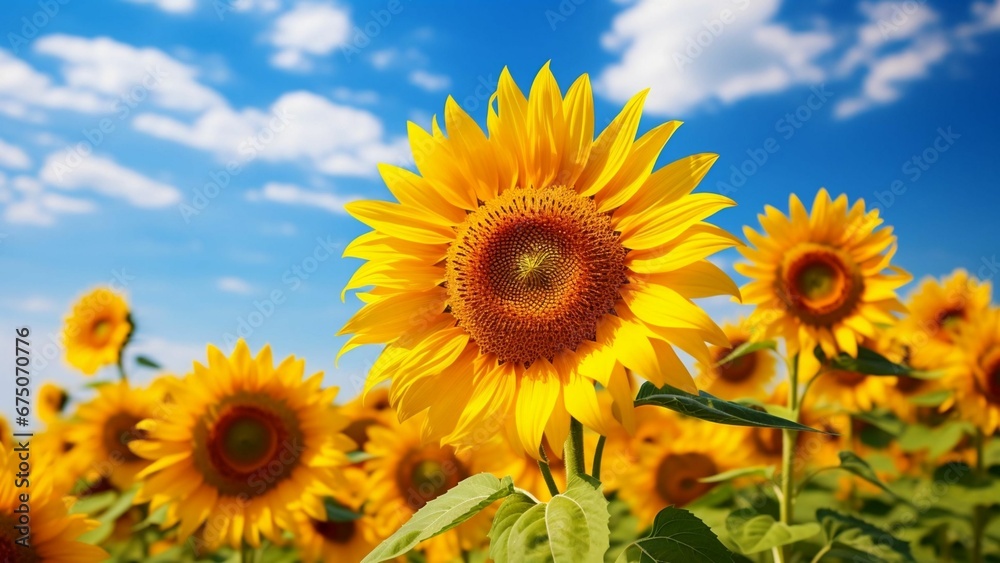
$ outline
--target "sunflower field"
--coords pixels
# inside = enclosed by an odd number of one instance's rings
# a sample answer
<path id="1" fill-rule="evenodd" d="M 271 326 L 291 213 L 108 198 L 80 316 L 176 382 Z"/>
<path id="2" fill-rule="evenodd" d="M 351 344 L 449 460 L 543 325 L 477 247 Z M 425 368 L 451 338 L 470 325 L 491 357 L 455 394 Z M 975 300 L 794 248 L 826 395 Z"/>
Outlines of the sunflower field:
<path id="1" fill-rule="evenodd" d="M 667 121 L 638 136 L 647 91 L 636 93 L 604 128 L 595 123 L 594 94 L 587 74 L 561 87 L 547 63 L 527 86 L 503 69 L 485 111 L 485 129 L 450 96 L 428 131 L 411 123 L 407 134 L 416 169 L 384 164 L 377 169 L 393 199 L 351 201 L 345 210 L 368 229 L 342 250 L 354 272 L 342 293 L 358 307 L 338 333 L 347 339 L 339 355 L 365 346 L 379 351 L 357 396 L 324 383 L 324 372 L 297 356 L 276 357 L 269 346 L 210 344 L 185 373 L 164 373 L 155 357 L 124 361 L 133 337 L 147 329 L 142 305 L 108 287 L 91 288 L 74 304 L 63 322 L 64 361 L 91 380 L 77 392 L 49 384 L 31 392 L 31 408 L 44 423 L 30 440 L 30 479 L 24 439 L 4 420 L 0 504 L 0 561 L 311 562 L 712 562 L 999 561 L 1000 550 L 1000 315 L 989 283 L 960 268 L 940 279 L 915 280 L 893 260 L 900 242 L 870 203 L 826 190 L 806 190 L 758 210 L 757 222 L 734 234 L 716 226 L 712 216 L 737 202 L 698 185 L 718 156 L 698 153 L 657 167 L 657 158 L 681 122 Z M 720 295 L 753 307 L 744 319 L 715 319 L 698 303 Z M 740 286 L 711 258 L 732 247 L 740 253 L 734 269 L 749 281 Z M 158 373 L 140 385 L 136 373 Z"/>

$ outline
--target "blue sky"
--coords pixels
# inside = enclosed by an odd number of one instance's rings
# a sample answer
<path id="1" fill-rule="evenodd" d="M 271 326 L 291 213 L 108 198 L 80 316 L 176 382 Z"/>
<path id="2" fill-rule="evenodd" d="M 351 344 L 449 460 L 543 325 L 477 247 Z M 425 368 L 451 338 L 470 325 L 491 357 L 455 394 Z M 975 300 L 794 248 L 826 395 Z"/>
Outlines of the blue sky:
<path id="1" fill-rule="evenodd" d="M 583 72 L 595 82 L 597 122 L 605 125 L 634 91 L 652 87 L 641 130 L 672 118 L 686 122 L 663 152 L 662 162 L 702 151 L 722 155 L 700 189 L 727 192 L 739 205 L 718 215 L 718 223 L 738 234 L 768 202 L 784 209 L 792 191 L 809 200 L 819 187 L 879 204 L 901 239 L 897 263 L 917 276 L 940 275 L 960 266 L 985 277 L 995 276 L 1000 248 L 997 141 L 1000 46 L 1000 2 L 781 3 L 777 0 L 720 0 L 692 2 L 569 0 L 492 3 L 381 1 L 353 5 L 342 2 L 257 0 L 141 0 L 97 2 L 11 2 L 0 17 L 0 267 L 0 326 L 30 326 L 35 336 L 36 377 L 78 385 L 84 380 L 66 369 L 56 347 L 61 320 L 75 298 L 92 286 L 114 282 L 128 294 L 138 324 L 132 353 L 146 352 L 178 372 L 203 355 L 205 343 L 225 344 L 242 329 L 254 349 L 269 341 L 278 355 L 297 354 L 353 395 L 376 350 L 353 351 L 335 368 L 336 332 L 359 303 L 339 301 L 340 290 L 359 263 L 339 258 L 341 248 L 364 229 L 341 210 L 346 200 L 388 196 L 376 175 L 376 162 L 408 163 L 406 120 L 427 126 L 449 93 L 482 124 L 491 90 L 505 64 L 526 90 L 537 69 L 548 60 L 564 88 Z M 716 300 L 705 305 L 720 319 L 737 314 L 737 306 Z M 736 253 L 718 258 L 728 268 Z M 6 345 L 0 359 L 11 363 Z"/>

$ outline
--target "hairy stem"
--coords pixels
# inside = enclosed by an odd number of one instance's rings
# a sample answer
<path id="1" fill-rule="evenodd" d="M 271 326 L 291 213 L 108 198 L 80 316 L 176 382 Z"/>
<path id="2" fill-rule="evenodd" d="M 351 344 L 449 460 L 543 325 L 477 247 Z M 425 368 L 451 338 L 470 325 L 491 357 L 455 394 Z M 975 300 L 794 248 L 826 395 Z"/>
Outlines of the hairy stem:
<path id="1" fill-rule="evenodd" d="M 564 451 L 567 481 L 568 484 L 572 477 L 585 474 L 584 450 L 583 441 L 583 428 L 581 423 L 575 419 L 571 418 L 570 425 L 570 433 L 564 446 Z"/>

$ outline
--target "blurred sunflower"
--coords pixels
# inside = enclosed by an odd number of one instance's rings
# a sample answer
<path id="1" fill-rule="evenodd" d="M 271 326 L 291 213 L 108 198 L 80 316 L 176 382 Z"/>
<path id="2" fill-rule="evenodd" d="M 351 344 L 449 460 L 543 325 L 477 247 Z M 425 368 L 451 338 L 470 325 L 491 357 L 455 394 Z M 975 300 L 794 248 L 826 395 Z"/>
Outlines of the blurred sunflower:
<path id="1" fill-rule="evenodd" d="M 8 420 L 3 414 L 0 414 L 0 444 L 4 449 L 9 450 L 13 448 L 13 432 Z"/>
<path id="2" fill-rule="evenodd" d="M 802 432 L 796 433 L 796 454 L 800 462 L 823 466 L 828 465 L 837 465 L 839 461 L 837 453 L 841 450 L 839 438 L 846 416 L 837 411 L 830 411 L 817 408 L 815 397 L 811 394 L 804 399 L 800 407 L 799 421 L 805 425 L 827 433 Z M 753 427 L 753 428 L 735 428 L 728 431 L 736 434 L 732 441 L 744 444 L 748 447 L 748 464 L 780 466 L 782 456 L 782 431 L 778 429 Z M 764 404 L 778 406 L 783 408 L 787 405 L 788 381 L 782 381 L 772 390 Z M 741 431 L 747 434 L 742 440 L 739 435 Z"/>
<path id="3" fill-rule="evenodd" d="M 357 450 L 364 450 L 368 439 L 368 428 L 377 425 L 388 425 L 394 422 L 394 414 L 389 403 L 388 394 L 388 387 L 382 386 L 370 391 L 366 394 L 361 394 L 343 405 L 340 410 L 341 414 L 349 419 L 349 424 L 342 432 L 357 445 Z"/>
<path id="4" fill-rule="evenodd" d="M 87 375 L 93 375 L 101 367 L 118 363 L 121 351 L 128 340 L 132 331 L 128 305 L 122 296 L 107 288 L 98 288 L 89 293 L 76 302 L 65 322 L 63 336 L 67 362 Z"/>
<path id="5" fill-rule="evenodd" d="M 887 404 L 890 393 L 890 385 L 895 382 L 892 378 L 879 376 L 871 376 L 850 370 L 832 369 L 815 376 L 811 386 L 810 394 L 815 398 L 818 404 L 851 412 L 863 412 L 868 411 L 875 407 Z"/>
<path id="6" fill-rule="evenodd" d="M 356 470 L 344 472 L 350 485 L 342 491 L 337 491 L 336 500 L 340 506 L 355 513 L 357 517 L 353 519 L 332 520 L 326 517 L 317 519 L 301 511 L 294 511 L 292 534 L 302 560 L 307 562 L 330 561 L 360 561 L 378 544 L 382 537 L 378 534 L 375 520 L 370 516 L 362 513 L 362 505 L 367 496 L 369 484 L 365 472 Z"/>
<path id="7" fill-rule="evenodd" d="M 60 468 L 52 464 L 51 458 L 35 453 L 32 457 L 32 476 L 27 487 L 17 487 L 17 475 L 19 462 L 18 453 L 5 446 L 0 449 L 0 561 L 14 563 L 27 562 L 36 563 L 83 563 L 106 561 L 109 555 L 99 547 L 87 544 L 78 539 L 82 534 L 97 527 L 99 523 L 81 514 L 70 515 L 67 511 L 68 504 L 60 492 L 54 490 L 51 478 Z M 26 547 L 15 542 L 20 534 L 15 530 L 19 514 L 14 513 L 23 502 L 20 497 L 25 494 L 30 496 L 30 545 Z"/>
<path id="8" fill-rule="evenodd" d="M 341 433 L 348 421 L 335 410 L 332 403 L 338 388 L 322 389 L 322 371 L 303 380 L 305 361 L 291 356 L 275 367 L 267 345 L 253 358 L 245 342 L 241 339 L 229 359 L 216 347 L 208 346 L 208 366 L 197 363 L 177 389 L 176 410 L 167 420 L 146 419 L 138 425 L 148 436 L 129 445 L 134 453 L 154 462 L 138 475 L 144 481 L 135 502 L 151 501 L 150 510 L 168 505 L 165 528 L 179 522 L 178 536 L 182 543 L 204 523 L 202 538 L 210 550 L 224 543 L 237 548 L 243 542 L 259 547 L 261 534 L 273 541 L 280 541 L 280 527 L 291 526 L 291 512 L 300 511 L 318 520 L 327 517 L 321 497 L 347 485 L 339 468 L 349 463 L 346 455 L 355 445 Z"/>
<path id="9" fill-rule="evenodd" d="M 723 329 L 731 344 L 725 347 L 714 346 L 710 348 L 712 363 L 700 365 L 700 373 L 696 381 L 698 387 L 723 399 L 732 400 L 744 398 L 762 399 L 767 395 L 766 386 L 775 376 L 776 360 L 771 351 L 765 349 L 752 352 L 729 362 L 722 363 L 722 360 L 738 347 L 751 341 L 752 335 L 749 323 L 741 319 L 740 323 L 723 325 Z"/>
<path id="10" fill-rule="evenodd" d="M 685 158 L 653 172 L 655 161 L 679 122 L 665 123 L 635 140 L 646 92 L 639 93 L 594 141 L 593 102 L 589 77 L 581 76 L 563 96 L 546 63 L 525 98 L 505 68 L 487 119 L 489 137 L 449 96 L 444 114 L 448 137 L 434 121 L 430 134 L 411 123 L 408 132 L 419 175 L 390 165 L 380 167 L 384 181 L 399 202 L 357 201 L 345 206 L 352 215 L 375 230 L 352 241 L 344 255 L 366 260 L 344 288 L 376 287 L 361 297 L 365 304 L 339 332 L 352 335 L 340 353 L 364 344 L 387 345 L 369 375 L 369 387 L 391 378 L 390 400 L 404 419 L 427 409 L 427 433 L 450 443 L 462 442 L 477 424 L 492 418 L 510 420 L 525 451 L 536 456 L 544 434 L 555 445 L 567 437 L 571 416 L 602 434 L 612 417 L 598 408 L 594 381 L 611 391 L 626 425 L 631 415 L 625 367 L 655 383 L 696 390 L 691 377 L 672 345 L 708 362 L 706 342 L 728 347 L 724 332 L 690 299 L 725 294 L 740 295 L 731 278 L 704 258 L 716 251 L 739 244 L 738 239 L 703 220 L 734 202 L 712 193 L 691 193 L 717 157 L 706 153 Z"/>
<path id="11" fill-rule="evenodd" d="M 962 269 L 957 269 L 949 276 L 938 281 L 932 278 L 925 278 L 906 304 L 910 313 L 900 321 L 896 334 L 899 341 L 906 348 L 909 364 L 922 369 L 932 370 L 944 368 L 955 359 L 955 340 L 959 331 L 965 326 L 974 321 L 989 308 L 992 288 L 990 282 L 981 282 Z"/>
<path id="12" fill-rule="evenodd" d="M 961 417 L 974 423 L 987 435 L 992 435 L 1000 425 L 1000 308 L 991 308 L 976 317 L 975 321 L 965 326 L 959 334 L 957 342 L 960 350 L 959 361 L 951 368 L 948 378 L 948 383 L 955 388 L 955 400 Z"/>
<path id="13" fill-rule="evenodd" d="M 738 452 L 743 445 L 731 439 L 731 435 L 720 431 L 713 425 L 694 419 L 676 419 L 678 431 L 668 439 L 648 441 L 637 445 L 637 462 L 620 482 L 619 497 L 628 504 L 632 512 L 638 518 L 641 528 L 650 525 L 658 512 L 666 506 L 674 505 L 682 507 L 698 499 L 713 489 L 717 483 L 704 483 L 699 480 L 733 469 L 740 463 L 745 455 Z M 663 417 L 668 421 L 673 417 Z"/>
<path id="14" fill-rule="evenodd" d="M 746 302 L 757 306 L 749 321 L 764 327 L 764 338 L 784 338 L 790 356 L 798 353 L 800 378 L 809 378 L 819 370 L 819 362 L 812 352 L 818 344 L 829 358 L 841 351 L 856 357 L 858 344 L 863 337 L 875 338 L 877 325 L 894 323 L 893 311 L 904 311 L 895 291 L 911 278 L 907 273 L 889 265 L 897 247 L 891 228 L 877 229 L 882 222 L 877 209 L 867 212 L 862 199 L 849 208 L 845 194 L 832 201 L 825 188 L 815 196 L 811 216 L 796 195 L 791 195 L 789 217 L 769 205 L 759 218 L 764 234 L 745 226 L 744 234 L 753 246 L 738 249 L 750 261 L 736 264 L 736 270 L 752 280 L 741 289 Z"/>
<path id="15" fill-rule="evenodd" d="M 365 450 L 374 457 L 365 463 L 369 472 L 370 493 L 364 510 L 377 523 L 379 536 L 387 536 L 398 529 L 418 510 L 473 474 L 470 451 L 459 452 L 454 447 L 423 443 L 421 436 L 422 416 L 417 416 L 392 427 L 373 426 L 369 428 L 369 440 Z M 428 563 L 452 561 L 461 556 L 462 551 L 470 551 L 482 545 L 491 524 L 491 511 L 485 510 L 457 527 L 423 542 L 415 548 L 423 552 Z"/>
<path id="16" fill-rule="evenodd" d="M 39 418 L 42 422 L 47 423 L 51 422 L 60 416 L 68 401 L 68 393 L 60 386 L 50 382 L 46 382 L 38 389 L 38 398 L 36 406 L 36 411 Z"/>
<path id="17" fill-rule="evenodd" d="M 125 491 L 135 483 L 138 472 L 149 465 L 148 461 L 138 456 L 129 449 L 129 443 L 143 438 L 146 434 L 136 426 L 141 420 L 160 416 L 156 399 L 147 389 L 131 387 L 127 381 L 122 381 L 98 386 L 96 397 L 77 408 L 66 431 L 66 441 L 76 445 L 69 455 L 74 458 L 68 464 L 83 469 L 83 477 L 92 484 L 105 478 L 118 491 Z"/>

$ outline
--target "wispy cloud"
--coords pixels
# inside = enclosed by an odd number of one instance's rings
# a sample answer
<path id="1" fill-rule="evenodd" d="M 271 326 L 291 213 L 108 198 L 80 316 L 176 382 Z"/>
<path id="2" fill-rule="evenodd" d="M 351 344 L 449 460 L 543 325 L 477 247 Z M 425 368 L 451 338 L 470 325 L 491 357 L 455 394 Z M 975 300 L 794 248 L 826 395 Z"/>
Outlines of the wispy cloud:
<path id="1" fill-rule="evenodd" d="M 410 83 L 422 89 L 432 92 L 441 91 L 446 89 L 451 86 L 451 81 L 449 77 L 445 75 L 432 73 L 422 70 L 414 70 L 408 76 Z"/>
<path id="2" fill-rule="evenodd" d="M 345 214 L 344 205 L 356 199 L 356 196 L 345 196 L 328 192 L 322 192 L 301 187 L 296 185 L 279 183 L 268 183 L 261 190 L 249 192 L 247 197 L 252 201 L 268 201 L 290 205 L 297 205 L 315 207 L 332 213 Z"/>
<path id="3" fill-rule="evenodd" d="M 287 70 L 303 71 L 311 69 L 313 65 L 312 58 L 327 55 L 336 48 L 347 43 L 351 29 L 350 16 L 346 9 L 327 3 L 304 2 L 297 5 L 291 10 L 283 14 L 276 20 L 268 38 L 271 44 L 278 50 L 271 58 L 271 62 L 274 66 Z"/>
<path id="4" fill-rule="evenodd" d="M 220 277 L 216 282 L 216 286 L 219 290 L 230 293 L 245 295 L 252 294 L 254 290 L 252 285 L 244 279 L 233 276 Z"/>

